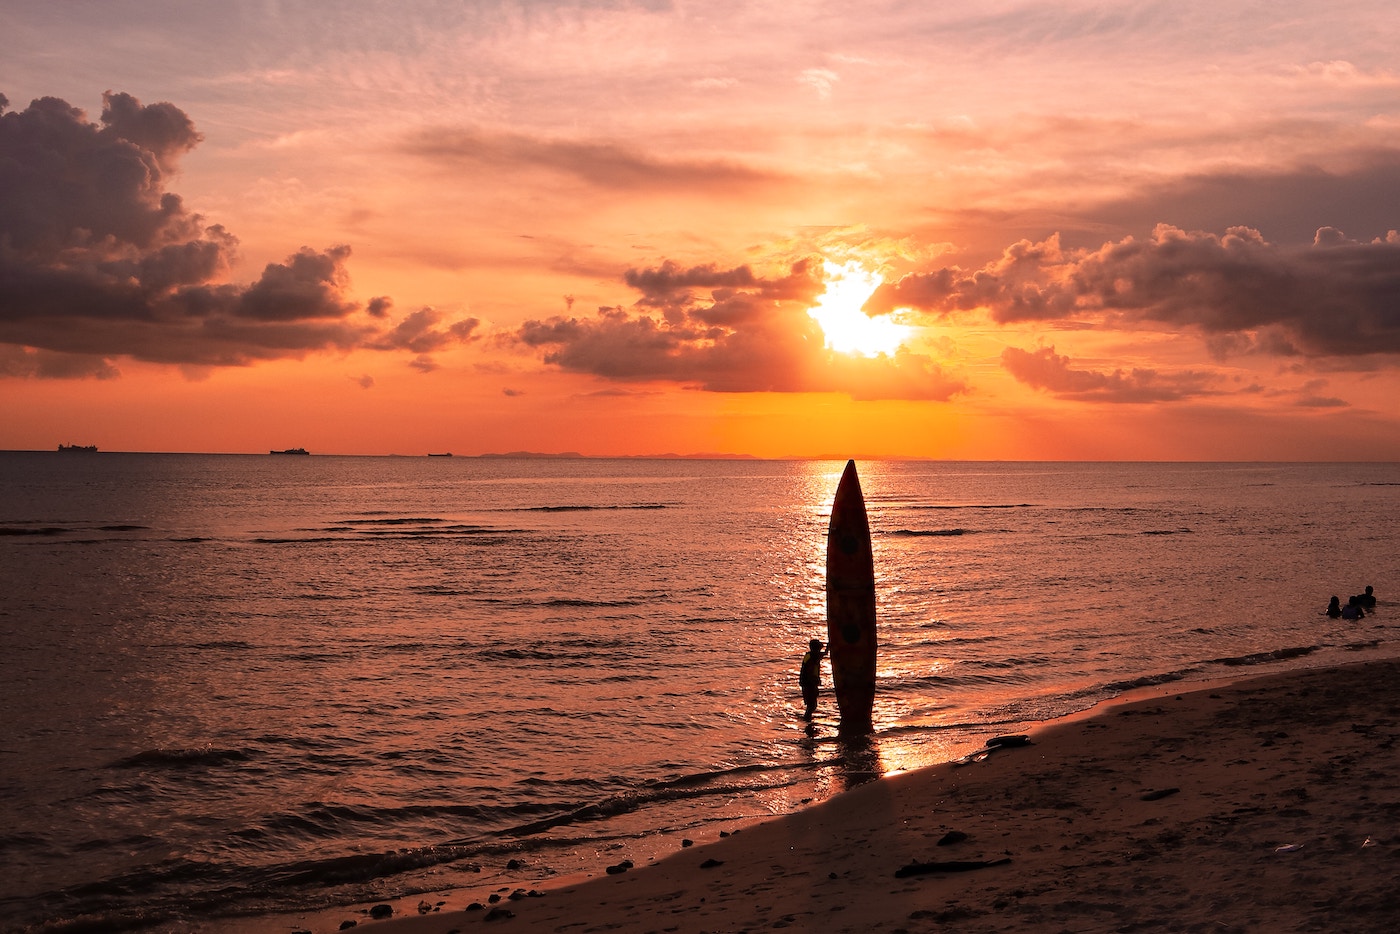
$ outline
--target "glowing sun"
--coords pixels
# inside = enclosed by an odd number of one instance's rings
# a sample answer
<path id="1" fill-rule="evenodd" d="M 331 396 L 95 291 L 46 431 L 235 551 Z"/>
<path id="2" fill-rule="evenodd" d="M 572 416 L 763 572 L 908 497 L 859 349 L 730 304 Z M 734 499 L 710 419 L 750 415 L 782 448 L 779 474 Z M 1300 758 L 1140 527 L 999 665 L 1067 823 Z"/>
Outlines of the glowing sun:
<path id="1" fill-rule="evenodd" d="M 882 282 L 879 275 L 867 270 L 854 261 L 839 266 L 827 260 L 824 264 L 826 275 L 826 290 L 808 312 L 821 327 L 828 347 L 836 351 L 871 356 L 894 353 L 911 332 L 911 328 L 897 323 L 888 316 L 871 317 L 861 308 Z"/>

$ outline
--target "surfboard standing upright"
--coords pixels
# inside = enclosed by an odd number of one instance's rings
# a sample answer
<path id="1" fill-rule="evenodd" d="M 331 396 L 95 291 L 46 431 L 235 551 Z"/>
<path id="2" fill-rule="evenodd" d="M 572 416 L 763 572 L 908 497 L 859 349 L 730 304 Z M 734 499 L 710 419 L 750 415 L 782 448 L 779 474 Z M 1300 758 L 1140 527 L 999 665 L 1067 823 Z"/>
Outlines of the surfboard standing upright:
<path id="1" fill-rule="evenodd" d="M 877 637 L 873 557 L 867 513 L 854 460 L 846 465 L 834 498 L 828 531 L 826 577 L 828 645 L 835 694 L 840 714 L 840 732 L 844 735 L 859 735 L 871 732 L 875 684 Z"/>

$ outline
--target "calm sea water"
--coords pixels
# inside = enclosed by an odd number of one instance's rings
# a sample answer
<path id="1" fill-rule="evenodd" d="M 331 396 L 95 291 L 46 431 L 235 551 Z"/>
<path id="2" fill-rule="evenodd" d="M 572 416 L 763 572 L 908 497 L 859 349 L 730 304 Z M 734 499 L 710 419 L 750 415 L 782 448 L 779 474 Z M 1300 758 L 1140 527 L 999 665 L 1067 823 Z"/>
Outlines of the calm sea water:
<path id="1" fill-rule="evenodd" d="M 860 463 L 874 538 L 881 633 L 876 734 L 868 745 L 838 743 L 829 694 L 813 728 L 802 722 L 795 671 L 807 638 L 824 635 L 824 527 L 842 463 L 0 453 L 0 926 L 107 929 L 365 901 L 510 878 L 505 863 L 520 858 L 534 876 L 587 871 L 796 807 L 882 773 L 948 760 L 1025 724 L 1081 709 L 1135 686 L 1325 663 L 1395 649 L 1400 562 L 1400 465 Z M 1359 625 L 1322 616 L 1328 596 L 1358 593 L 1373 583 L 1382 604 Z"/>

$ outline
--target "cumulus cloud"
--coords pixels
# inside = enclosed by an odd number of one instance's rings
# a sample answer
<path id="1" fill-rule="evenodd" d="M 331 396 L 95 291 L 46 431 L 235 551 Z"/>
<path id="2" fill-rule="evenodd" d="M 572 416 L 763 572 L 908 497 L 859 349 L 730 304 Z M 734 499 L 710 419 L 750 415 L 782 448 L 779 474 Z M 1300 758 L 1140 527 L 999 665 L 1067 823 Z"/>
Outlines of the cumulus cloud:
<path id="1" fill-rule="evenodd" d="M 1213 377 L 1209 374 L 1193 371 L 1162 373 L 1154 369 L 1137 368 L 1127 371 L 1120 369 L 1107 372 L 1076 368 L 1068 357 L 1056 354 L 1052 346 L 1032 351 L 1007 346 L 1001 356 L 1002 366 L 1020 382 L 1051 393 L 1061 398 L 1082 401 L 1118 403 L 1147 403 L 1181 401 L 1188 398 L 1216 394 L 1211 388 Z"/>
<path id="2" fill-rule="evenodd" d="M 445 326 L 440 326 L 444 319 L 442 314 L 430 307 L 425 307 L 406 316 L 399 324 L 367 344 L 375 349 L 390 350 L 406 350 L 419 354 L 429 354 L 455 344 L 469 342 L 480 323 L 477 318 L 469 318 L 449 323 Z"/>
<path id="3" fill-rule="evenodd" d="M 1160 225 L 1148 239 L 1126 238 L 1094 250 L 1065 250 L 1054 236 L 1042 242 L 1022 241 L 1006 249 L 1000 258 L 975 271 L 949 267 L 909 275 L 878 290 L 866 307 L 879 312 L 905 307 L 937 315 L 977 309 L 1000 323 L 1039 321 L 1086 321 L 1102 327 L 1186 327 L 1201 333 L 1218 354 L 1252 352 L 1305 357 L 1346 357 L 1400 353 L 1400 237 L 1392 230 L 1386 237 L 1360 243 L 1329 227 L 1318 231 L 1310 247 L 1285 247 L 1270 243 L 1252 228 L 1232 228 L 1221 236 Z"/>
<path id="4" fill-rule="evenodd" d="M 98 122 L 58 98 L 40 98 L 23 111 L 7 112 L 9 102 L 0 96 L 0 287 L 0 343 L 24 350 L 7 355 L 3 373 L 41 377 L 110 376 L 116 372 L 110 358 L 123 357 L 195 367 L 245 365 L 261 360 L 302 357 L 316 351 L 362 347 L 427 352 L 470 337 L 476 321 L 431 328 L 418 318 L 384 330 L 390 299 L 374 298 L 363 312 L 350 295 L 346 266 L 350 247 L 302 248 L 282 262 L 267 264 L 256 281 L 242 286 L 225 281 L 236 258 L 237 240 L 230 232 L 190 211 L 168 186 L 182 156 L 202 141 L 190 118 L 171 103 L 144 105 L 128 94 L 107 92 Z"/>
<path id="5" fill-rule="evenodd" d="M 603 307 L 593 317 L 559 316 L 526 322 L 514 335 L 521 344 L 541 351 L 547 364 L 624 383 L 669 382 L 717 392 L 844 392 L 858 399 L 905 399 L 946 400 L 968 388 L 925 357 L 910 352 L 864 359 L 827 350 L 824 335 L 806 310 L 823 290 L 820 264 L 804 261 L 794 264 L 785 275 L 765 278 L 746 266 L 725 269 L 711 264 L 684 269 L 670 262 L 654 268 L 629 270 L 623 279 L 642 295 L 633 308 Z"/>

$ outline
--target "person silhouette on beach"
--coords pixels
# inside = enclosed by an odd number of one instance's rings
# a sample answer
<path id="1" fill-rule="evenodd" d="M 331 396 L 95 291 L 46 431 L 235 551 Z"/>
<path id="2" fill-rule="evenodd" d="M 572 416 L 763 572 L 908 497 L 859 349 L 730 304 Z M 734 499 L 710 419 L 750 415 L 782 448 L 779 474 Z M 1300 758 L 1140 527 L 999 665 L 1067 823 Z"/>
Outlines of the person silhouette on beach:
<path id="1" fill-rule="evenodd" d="M 1365 609 L 1373 609 L 1376 605 L 1376 598 L 1373 592 L 1373 586 L 1367 585 L 1363 594 L 1359 595 L 1355 598 L 1359 606 Z"/>
<path id="2" fill-rule="evenodd" d="M 1334 595 L 1331 598 L 1326 611 L 1327 616 L 1334 619 L 1341 617 L 1342 611 L 1340 604 L 1339 597 Z"/>
<path id="3" fill-rule="evenodd" d="M 822 659 L 826 656 L 823 644 L 818 638 L 809 641 L 809 649 L 804 655 L 799 672 L 799 684 L 801 688 L 805 705 L 804 719 L 810 720 L 817 706 L 820 683 L 820 668 Z"/>

